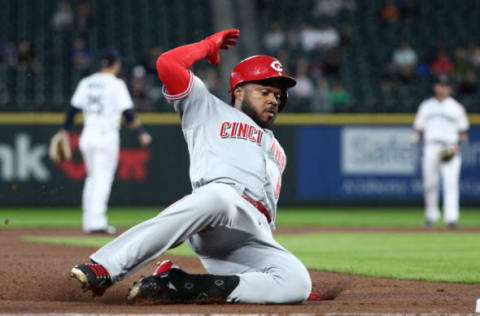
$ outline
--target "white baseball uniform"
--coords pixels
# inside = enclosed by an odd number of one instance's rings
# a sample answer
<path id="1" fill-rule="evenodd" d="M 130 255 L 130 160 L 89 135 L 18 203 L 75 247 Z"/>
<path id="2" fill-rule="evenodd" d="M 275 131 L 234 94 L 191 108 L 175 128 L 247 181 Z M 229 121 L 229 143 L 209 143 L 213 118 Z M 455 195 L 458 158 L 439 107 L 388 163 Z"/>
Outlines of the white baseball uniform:
<path id="1" fill-rule="evenodd" d="M 443 189 L 443 211 L 445 224 L 456 223 L 459 218 L 459 181 L 461 165 L 461 156 L 460 152 L 456 154 L 454 158 L 447 162 L 442 162 L 439 155 L 440 151 L 446 148 L 458 145 L 459 141 L 459 134 L 468 130 L 469 125 L 466 113 L 464 107 L 453 98 L 449 97 L 442 101 L 432 97 L 422 102 L 415 117 L 414 126 L 415 130 L 422 131 L 424 140 L 422 166 L 423 170 L 424 195 L 425 203 L 425 219 L 432 223 L 440 219 L 439 202 L 439 179 L 441 174 Z"/>
<path id="2" fill-rule="evenodd" d="M 84 119 L 84 124 L 79 143 L 86 167 L 87 174 L 83 190 L 82 202 L 83 214 L 83 231 L 90 231 L 106 229 L 108 227 L 106 213 L 111 187 L 118 162 L 120 141 L 119 133 L 122 112 L 133 107 L 133 103 L 125 83 L 112 74 L 99 72 L 91 75 L 81 80 L 71 100 L 71 105 L 83 111 Z"/>
<path id="3" fill-rule="evenodd" d="M 109 272 L 114 282 L 119 280 L 139 269 L 171 248 L 185 241 L 198 256 L 208 273 L 219 275 L 239 275 L 240 283 L 226 299 L 231 302 L 260 303 L 292 303 L 307 300 L 311 290 L 311 281 L 307 269 L 296 257 L 275 241 L 272 234 L 281 184 L 281 176 L 286 164 L 286 159 L 284 151 L 270 130 L 260 128 L 248 115 L 213 96 L 198 77 L 191 74 L 189 85 L 185 92 L 175 95 L 164 94 L 181 118 L 181 124 L 190 155 L 190 174 L 193 192 L 171 205 L 157 216 L 130 229 L 92 255 L 91 259 L 103 265 Z"/>

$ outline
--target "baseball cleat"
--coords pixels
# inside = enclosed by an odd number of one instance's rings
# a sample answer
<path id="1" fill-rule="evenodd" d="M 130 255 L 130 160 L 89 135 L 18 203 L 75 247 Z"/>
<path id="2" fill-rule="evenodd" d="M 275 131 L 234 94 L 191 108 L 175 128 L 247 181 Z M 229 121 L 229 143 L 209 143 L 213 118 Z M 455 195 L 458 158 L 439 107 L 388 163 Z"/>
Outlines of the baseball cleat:
<path id="1" fill-rule="evenodd" d="M 170 260 L 165 260 L 158 263 L 152 275 L 146 277 L 142 276 L 139 281 L 135 282 L 133 286 L 129 291 L 127 295 L 127 303 L 131 304 L 140 302 L 161 303 L 167 304 L 168 303 L 174 303 L 174 298 L 177 293 L 177 289 L 170 281 L 168 277 L 171 270 L 174 269 L 181 271 L 181 270 L 178 266 L 173 264 Z"/>
<path id="2" fill-rule="evenodd" d="M 158 264 L 152 275 L 140 279 L 127 294 L 127 303 L 160 304 L 185 303 L 225 303 L 229 295 L 237 286 L 239 282 L 239 277 L 235 275 L 225 276 L 206 274 L 188 274 L 168 260 Z"/>
<path id="3" fill-rule="evenodd" d="M 455 222 L 449 222 L 447 225 L 448 228 L 451 229 L 456 229 L 457 227 L 457 223 Z"/>
<path id="4" fill-rule="evenodd" d="M 432 222 L 434 221 L 429 220 L 425 220 L 424 223 L 424 227 L 432 227 L 434 223 Z"/>
<path id="5" fill-rule="evenodd" d="M 78 264 L 73 267 L 70 273 L 70 277 L 77 279 L 81 284 L 83 292 L 92 291 L 92 296 L 102 296 L 108 287 L 110 287 L 113 283 L 110 276 L 108 271 L 102 265 L 98 264 Z"/>
<path id="6" fill-rule="evenodd" d="M 101 234 L 112 235 L 116 234 L 117 230 L 116 229 L 114 226 L 107 226 L 107 227 L 100 229 L 90 230 L 85 232 L 92 234 Z"/>

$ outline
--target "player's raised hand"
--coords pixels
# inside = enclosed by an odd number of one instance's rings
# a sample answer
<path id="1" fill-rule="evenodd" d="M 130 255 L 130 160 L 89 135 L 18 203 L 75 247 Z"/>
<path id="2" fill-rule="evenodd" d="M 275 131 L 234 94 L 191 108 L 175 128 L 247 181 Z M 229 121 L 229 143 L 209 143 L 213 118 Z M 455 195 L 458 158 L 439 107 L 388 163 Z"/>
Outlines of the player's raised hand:
<path id="1" fill-rule="evenodd" d="M 209 63 L 213 65 L 218 65 L 220 61 L 220 57 L 219 53 L 220 49 L 228 49 L 230 46 L 238 44 L 236 39 L 240 37 L 240 30 L 236 29 L 230 29 L 218 32 L 206 38 L 205 41 L 207 41 L 209 45 L 209 51 L 206 57 Z"/>

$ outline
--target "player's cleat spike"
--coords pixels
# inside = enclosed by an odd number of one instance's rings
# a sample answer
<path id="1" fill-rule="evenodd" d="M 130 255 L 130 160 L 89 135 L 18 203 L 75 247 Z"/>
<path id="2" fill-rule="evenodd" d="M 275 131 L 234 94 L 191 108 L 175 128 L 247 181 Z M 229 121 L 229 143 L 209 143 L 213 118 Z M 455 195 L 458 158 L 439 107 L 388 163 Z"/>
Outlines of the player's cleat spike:
<path id="1" fill-rule="evenodd" d="M 177 290 L 170 282 L 167 277 L 162 277 L 158 275 L 152 275 L 147 277 L 143 277 L 137 282 L 134 285 L 129 291 L 127 295 L 127 303 L 131 304 L 136 303 L 168 304 L 174 303 L 175 302 L 174 298 Z"/>
<path id="2" fill-rule="evenodd" d="M 174 303 L 173 297 L 175 297 L 176 288 L 170 282 L 168 279 L 168 275 L 171 269 L 177 269 L 183 272 L 178 266 L 173 264 L 170 260 L 165 260 L 161 262 L 158 262 L 152 275 L 147 277 L 141 276 L 140 280 L 134 283 L 133 287 L 129 291 L 127 295 L 127 303 L 131 304 L 142 301 L 146 301 L 154 303 L 164 303 L 162 304 Z"/>
<path id="3" fill-rule="evenodd" d="M 108 271 L 100 264 L 95 264 L 81 264 L 75 265 L 72 269 L 70 273 L 70 277 L 78 280 L 81 284 L 83 292 L 92 291 L 92 296 L 102 296 L 108 287 L 110 287 L 113 283 Z"/>

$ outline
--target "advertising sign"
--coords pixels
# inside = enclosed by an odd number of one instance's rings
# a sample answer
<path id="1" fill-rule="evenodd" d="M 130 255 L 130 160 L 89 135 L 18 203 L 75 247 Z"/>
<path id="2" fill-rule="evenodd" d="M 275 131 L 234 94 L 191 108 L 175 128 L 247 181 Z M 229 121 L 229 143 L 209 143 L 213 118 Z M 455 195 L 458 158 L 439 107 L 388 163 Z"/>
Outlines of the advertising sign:
<path id="1" fill-rule="evenodd" d="M 310 126 L 299 128 L 297 135 L 297 196 L 300 201 L 366 201 L 421 201 L 423 195 L 421 162 L 422 144 L 411 144 L 410 137 L 413 132 L 411 126 Z M 474 125 L 469 132 L 470 141 L 462 146 L 462 167 L 460 185 L 461 197 L 462 201 L 480 202 L 480 128 Z"/>
<path id="2" fill-rule="evenodd" d="M 48 148 L 50 139 L 57 130 L 59 126 L 39 125 L 9 125 L 0 127 L 0 204 L 43 205 L 52 205 L 59 204 L 80 205 L 86 170 L 78 145 L 80 134 L 79 130 L 72 133 L 70 138 L 73 155 L 73 160 L 55 164 L 48 159 Z M 171 203 L 191 192 L 188 171 L 188 156 L 185 142 L 178 126 L 163 125 L 147 127 L 155 139 L 149 148 L 139 148 L 136 133 L 125 129 L 121 131 L 121 147 L 118 164 L 111 193 L 110 204 L 123 205 L 153 204 L 159 206 Z"/>

